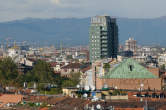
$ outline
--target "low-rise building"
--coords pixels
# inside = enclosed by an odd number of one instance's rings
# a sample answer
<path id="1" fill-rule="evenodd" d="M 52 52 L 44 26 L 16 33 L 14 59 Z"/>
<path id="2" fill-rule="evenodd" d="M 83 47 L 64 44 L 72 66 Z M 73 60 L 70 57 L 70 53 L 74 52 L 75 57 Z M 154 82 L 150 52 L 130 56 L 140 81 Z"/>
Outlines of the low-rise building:
<path id="1" fill-rule="evenodd" d="M 71 63 L 67 65 L 66 65 L 61 68 L 61 75 L 64 76 L 68 76 L 66 77 L 70 76 L 70 73 L 76 73 L 80 72 L 81 68 L 82 65 L 79 63 Z"/>
<path id="2" fill-rule="evenodd" d="M 12 94 L 2 94 L 0 97 L 0 108 L 10 107 L 11 106 L 15 105 L 19 103 L 23 100 L 23 96 L 22 95 Z"/>
<path id="3" fill-rule="evenodd" d="M 63 95 L 72 97 L 76 96 L 76 92 L 78 91 L 78 88 L 74 87 L 67 87 L 69 88 L 64 88 L 62 89 Z"/>
<path id="4" fill-rule="evenodd" d="M 166 54 L 160 54 L 160 57 L 159 55 L 158 60 L 159 66 L 164 65 L 166 65 Z"/>
<path id="5" fill-rule="evenodd" d="M 161 86 L 162 86 L 161 82 L 161 78 L 159 78 L 159 75 L 157 74 L 155 70 L 155 74 L 149 71 L 144 67 L 132 59 L 130 58 L 128 59 L 126 59 L 122 62 L 118 64 L 117 64 L 111 69 L 107 72 L 103 73 L 105 74 L 101 76 L 99 70 L 99 73 L 94 72 L 96 71 L 92 72 L 95 74 L 96 73 L 96 77 L 94 77 L 94 81 L 96 84 L 96 88 L 98 89 L 102 89 L 105 84 L 109 85 L 108 86 L 108 87 L 112 87 L 118 89 L 135 90 L 143 90 L 141 89 L 148 90 L 161 90 Z"/>

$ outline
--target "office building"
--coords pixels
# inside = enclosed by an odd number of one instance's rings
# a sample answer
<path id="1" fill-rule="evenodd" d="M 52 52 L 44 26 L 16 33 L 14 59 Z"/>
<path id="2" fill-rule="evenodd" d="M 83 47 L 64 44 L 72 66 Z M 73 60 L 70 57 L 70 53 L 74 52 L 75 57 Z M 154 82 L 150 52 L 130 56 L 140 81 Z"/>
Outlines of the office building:
<path id="1" fill-rule="evenodd" d="M 116 23 L 116 19 L 109 16 L 96 16 L 91 18 L 90 35 L 89 50 L 90 48 L 90 61 L 93 62 L 97 60 L 97 59 L 110 58 L 115 58 L 117 57 L 118 47 L 118 27 Z"/>

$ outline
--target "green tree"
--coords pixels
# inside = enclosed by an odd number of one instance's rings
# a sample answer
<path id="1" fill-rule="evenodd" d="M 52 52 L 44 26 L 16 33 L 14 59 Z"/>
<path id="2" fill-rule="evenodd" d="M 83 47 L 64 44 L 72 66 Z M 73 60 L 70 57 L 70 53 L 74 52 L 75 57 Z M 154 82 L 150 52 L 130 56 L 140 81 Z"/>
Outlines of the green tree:
<path id="1" fill-rule="evenodd" d="M 110 68 L 110 64 L 109 63 L 105 63 L 103 67 L 104 69 L 109 68 Z"/>
<path id="2" fill-rule="evenodd" d="M 69 79 L 67 79 L 63 80 L 62 85 L 62 87 L 76 87 L 77 83 L 78 85 L 80 81 L 80 77 L 81 73 L 79 72 L 77 73 L 71 73 L 71 75 Z"/>
<path id="3" fill-rule="evenodd" d="M 18 75 L 17 66 L 13 61 L 11 58 L 7 57 L 8 58 L 1 59 L 0 62 L 0 83 L 5 86 L 8 85 L 12 85 L 16 84 L 17 79 Z"/>
<path id="4" fill-rule="evenodd" d="M 33 79 L 31 80 L 34 80 L 36 82 L 46 82 L 44 83 L 48 82 L 52 82 L 53 81 L 53 77 L 54 73 L 53 70 L 47 62 L 40 60 L 38 60 L 31 72 L 32 75 L 33 73 Z M 31 78 L 30 74 L 29 77 Z"/>
<path id="5" fill-rule="evenodd" d="M 44 83 L 50 83 L 58 85 L 61 85 L 61 77 L 59 75 L 55 75 L 54 71 L 53 70 L 50 65 L 46 62 L 41 60 L 38 60 L 34 66 L 31 72 L 30 70 L 25 76 L 24 80 L 27 82 L 31 82 Z"/>
<path id="6" fill-rule="evenodd" d="M 75 81 L 69 80 L 64 80 L 62 84 L 62 87 L 75 87 L 77 85 L 73 82 Z"/>
<path id="7" fill-rule="evenodd" d="M 81 73 L 79 72 L 77 73 L 71 73 L 71 76 L 70 78 L 76 86 L 78 83 L 79 85 Z"/>
<path id="8" fill-rule="evenodd" d="M 105 63 L 103 67 L 106 73 L 109 72 L 110 66 L 110 64 L 109 63 Z"/>
<path id="9" fill-rule="evenodd" d="M 73 60 L 72 55 L 68 55 L 67 58 L 68 60 L 72 60 L 72 58 Z"/>
<path id="10" fill-rule="evenodd" d="M 160 66 L 160 69 L 164 71 L 166 70 L 165 68 L 165 64 L 164 64 Z"/>

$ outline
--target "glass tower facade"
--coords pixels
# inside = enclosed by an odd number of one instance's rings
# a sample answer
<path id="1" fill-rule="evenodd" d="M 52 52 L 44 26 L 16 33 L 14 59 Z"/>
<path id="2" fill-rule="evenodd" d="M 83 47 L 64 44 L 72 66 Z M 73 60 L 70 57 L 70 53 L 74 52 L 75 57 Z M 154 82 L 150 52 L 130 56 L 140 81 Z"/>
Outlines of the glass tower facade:
<path id="1" fill-rule="evenodd" d="M 91 18 L 90 32 L 89 35 L 90 39 L 89 43 L 90 55 L 90 62 L 92 62 L 98 59 L 107 58 L 115 58 L 117 57 L 118 47 L 118 27 L 116 23 L 116 19 L 109 16 L 96 16 Z"/>

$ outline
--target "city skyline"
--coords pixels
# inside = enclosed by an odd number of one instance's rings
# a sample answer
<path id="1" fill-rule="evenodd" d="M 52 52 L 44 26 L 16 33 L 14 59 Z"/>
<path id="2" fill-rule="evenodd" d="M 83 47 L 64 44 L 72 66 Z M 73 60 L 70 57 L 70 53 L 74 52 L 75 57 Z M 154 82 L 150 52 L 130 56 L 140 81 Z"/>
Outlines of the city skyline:
<path id="1" fill-rule="evenodd" d="M 165 7 L 166 1 L 162 0 L 90 0 L 4 0 L 0 0 L 0 76 L 0 109 L 17 110 L 93 110 L 166 110 L 166 36 L 166 9 Z"/>
<path id="2" fill-rule="evenodd" d="M 166 16 L 165 8 L 164 4 L 166 4 L 166 1 L 162 0 L 157 0 L 159 1 L 153 0 L 138 0 L 140 1 L 132 0 L 105 0 L 105 2 L 98 0 L 93 1 L 83 0 L 75 1 L 77 0 L 34 0 L 25 0 L 19 1 L 21 0 L 16 0 L 12 1 L 8 0 L 3 1 L 3 0 L 1 0 L 0 9 L 1 18 L 0 16 L 0 22 L 16 20 L 28 18 L 69 18 L 73 17 L 80 18 L 89 17 L 97 15 L 103 15 L 106 13 L 109 15 L 118 17 L 137 18 L 157 18 L 162 16 Z M 159 8 L 154 8 L 154 7 L 158 7 Z"/>

